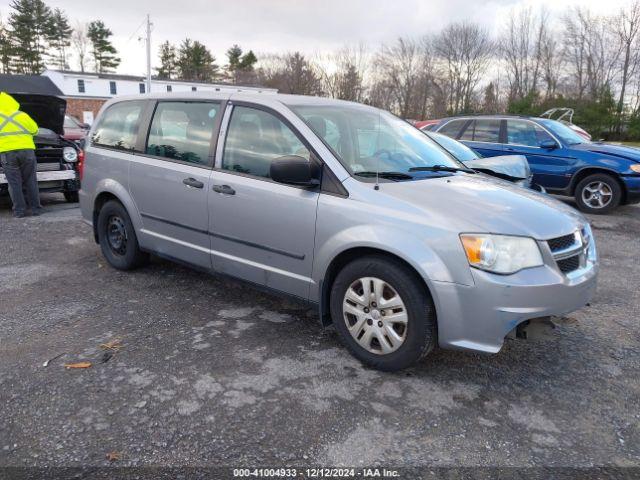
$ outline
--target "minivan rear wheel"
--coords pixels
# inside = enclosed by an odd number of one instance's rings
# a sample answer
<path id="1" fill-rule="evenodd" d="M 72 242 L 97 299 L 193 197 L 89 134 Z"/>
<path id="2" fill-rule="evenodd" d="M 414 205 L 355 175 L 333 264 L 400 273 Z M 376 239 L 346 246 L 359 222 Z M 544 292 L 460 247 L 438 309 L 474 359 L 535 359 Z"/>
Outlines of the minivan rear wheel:
<path id="1" fill-rule="evenodd" d="M 400 262 L 381 255 L 372 255 L 355 260 L 348 264 L 338 273 L 331 290 L 330 306 L 333 323 L 343 342 L 354 356 L 366 364 L 380 370 L 391 371 L 401 370 L 419 361 L 434 349 L 437 338 L 435 309 L 429 293 L 417 274 Z"/>
<path id="2" fill-rule="evenodd" d="M 613 176 L 606 174 L 594 174 L 586 177 L 577 184 L 575 192 L 575 200 L 580 210 L 586 213 L 599 214 L 603 214 L 608 213 L 620 204 L 622 196 L 622 190 L 620 184 Z"/>
<path id="3" fill-rule="evenodd" d="M 111 200 L 104 204 L 98 215 L 98 237 L 102 253 L 110 265 L 119 270 L 128 270 L 136 268 L 144 264 L 148 259 L 148 254 L 140 250 L 134 228 L 129 216 L 123 205 L 115 200 Z"/>

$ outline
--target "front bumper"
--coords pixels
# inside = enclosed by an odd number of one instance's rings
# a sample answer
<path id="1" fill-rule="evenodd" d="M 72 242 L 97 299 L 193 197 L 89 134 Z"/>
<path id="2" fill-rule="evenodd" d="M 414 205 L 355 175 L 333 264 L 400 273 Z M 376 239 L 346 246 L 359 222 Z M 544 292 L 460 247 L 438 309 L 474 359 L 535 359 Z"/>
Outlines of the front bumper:
<path id="1" fill-rule="evenodd" d="M 76 174 L 75 170 L 60 170 L 56 171 L 41 171 L 37 172 L 37 178 L 39 183 L 42 182 L 56 181 L 67 180 L 72 180 L 76 179 Z M 7 180 L 5 174 L 0 173 L 0 184 L 7 184 Z"/>
<path id="2" fill-rule="evenodd" d="M 77 178 L 77 172 L 73 169 L 63 170 L 39 171 L 37 173 L 38 184 L 40 192 L 73 192 L 79 190 L 79 182 Z M 8 190 L 8 182 L 4 173 L 0 173 L 0 194 L 5 194 Z"/>
<path id="3" fill-rule="evenodd" d="M 631 204 L 640 203 L 640 176 L 626 176 L 622 177 L 625 185 L 626 193 L 626 203 Z"/>
<path id="4" fill-rule="evenodd" d="M 432 282 L 433 295 L 438 317 L 438 331 L 439 345 L 443 348 L 465 349 L 495 354 L 502 348 L 505 336 L 522 322 L 536 318 L 563 315 L 585 306 L 592 298 L 596 288 L 598 268 L 595 246 L 589 252 L 586 262 L 579 269 L 567 274 L 562 273 L 551 259 L 543 266 L 524 270 L 512 275 L 505 276 L 472 269 L 474 285 L 468 286 L 454 283 Z"/>

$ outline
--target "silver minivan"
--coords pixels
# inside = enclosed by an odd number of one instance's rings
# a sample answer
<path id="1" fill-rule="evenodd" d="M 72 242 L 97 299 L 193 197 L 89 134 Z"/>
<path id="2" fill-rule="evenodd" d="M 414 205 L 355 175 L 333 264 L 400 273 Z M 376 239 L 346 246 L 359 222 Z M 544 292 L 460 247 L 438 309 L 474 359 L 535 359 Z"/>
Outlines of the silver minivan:
<path id="1" fill-rule="evenodd" d="M 547 196 L 468 170 L 426 135 L 387 112 L 359 104 L 320 98 L 275 94 L 197 93 L 119 97 L 106 103 L 90 133 L 83 166 L 80 206 L 109 264 L 124 271 L 142 265 L 151 253 L 216 273 L 229 275 L 308 302 L 317 309 L 322 325 L 334 325 L 346 347 L 360 360 L 379 369 L 396 370 L 409 366 L 438 346 L 492 353 L 500 351 L 505 338 L 551 316 L 564 314 L 586 305 L 595 291 L 598 264 L 595 244 L 589 224 L 579 212 Z"/>

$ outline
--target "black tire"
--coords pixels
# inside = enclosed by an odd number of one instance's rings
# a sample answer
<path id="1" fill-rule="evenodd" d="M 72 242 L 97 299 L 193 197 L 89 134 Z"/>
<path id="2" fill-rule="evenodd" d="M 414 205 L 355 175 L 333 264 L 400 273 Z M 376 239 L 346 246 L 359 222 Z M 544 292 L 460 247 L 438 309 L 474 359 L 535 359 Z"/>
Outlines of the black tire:
<path id="1" fill-rule="evenodd" d="M 340 336 L 342 341 L 352 354 L 365 364 L 380 370 L 389 371 L 396 371 L 409 367 L 422 359 L 435 348 L 437 341 L 437 325 L 436 314 L 432 299 L 424 284 L 415 272 L 400 262 L 383 255 L 371 255 L 354 260 L 348 264 L 338 273 L 331 290 L 330 307 L 333 323 Z M 400 347 L 390 353 L 372 353 L 358 343 L 349 331 L 343 311 L 343 303 L 347 289 L 362 277 L 373 277 L 381 280 L 393 287 L 404 303 L 408 317 L 406 328 L 406 337 Z"/>
<path id="2" fill-rule="evenodd" d="M 98 215 L 98 233 L 99 243 L 103 254 L 110 265 L 119 270 L 130 270 L 143 265 L 148 259 L 148 254 L 140 250 L 135 231 L 129 216 L 123 205 L 117 201 L 112 200 L 105 203 Z"/>
<path id="3" fill-rule="evenodd" d="M 77 191 L 73 191 L 71 192 L 64 192 L 64 196 L 66 201 L 69 203 L 78 203 L 79 201 L 79 195 Z"/>
<path id="4" fill-rule="evenodd" d="M 622 195 L 622 187 L 616 178 L 610 175 L 602 173 L 598 173 L 586 177 L 577 184 L 574 196 L 578 207 L 582 212 L 593 214 L 605 214 L 610 212 L 617 207 L 621 203 Z M 607 203 L 601 207 L 597 206 L 597 198 L 592 203 L 585 201 L 585 197 L 590 195 L 588 188 L 600 184 L 605 186 L 605 192 L 610 192 L 610 196 L 605 196 Z"/>

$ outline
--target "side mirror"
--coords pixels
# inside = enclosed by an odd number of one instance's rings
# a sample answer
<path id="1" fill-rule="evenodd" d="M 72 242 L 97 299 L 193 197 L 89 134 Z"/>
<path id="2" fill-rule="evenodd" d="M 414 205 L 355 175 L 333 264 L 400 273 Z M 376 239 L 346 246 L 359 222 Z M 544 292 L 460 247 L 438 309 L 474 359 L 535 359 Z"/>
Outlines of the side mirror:
<path id="1" fill-rule="evenodd" d="M 557 143 L 553 140 L 546 140 L 542 142 L 541 142 L 539 146 L 544 149 L 551 150 L 553 150 L 559 147 Z"/>
<path id="2" fill-rule="evenodd" d="M 270 175 L 271 179 L 279 183 L 311 188 L 315 188 L 320 184 L 319 177 L 319 169 L 313 160 L 309 161 L 301 156 L 293 155 L 289 155 L 278 158 L 271 162 L 270 169 Z"/>

